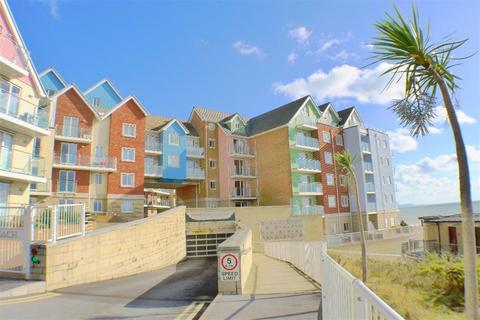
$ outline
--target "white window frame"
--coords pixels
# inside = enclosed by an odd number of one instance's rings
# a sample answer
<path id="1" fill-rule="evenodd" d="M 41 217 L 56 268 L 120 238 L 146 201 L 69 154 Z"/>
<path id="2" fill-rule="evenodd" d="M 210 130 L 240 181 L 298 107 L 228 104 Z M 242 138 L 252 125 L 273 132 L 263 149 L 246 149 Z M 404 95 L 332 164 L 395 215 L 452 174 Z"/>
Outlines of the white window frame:
<path id="1" fill-rule="evenodd" d="M 178 133 L 174 132 L 169 132 L 168 135 L 168 144 L 174 146 L 179 146 L 180 142 L 180 137 Z"/>
<path id="2" fill-rule="evenodd" d="M 180 166 L 180 159 L 178 155 L 168 155 L 167 160 L 167 166 L 171 168 L 179 168 Z"/>
<path id="3" fill-rule="evenodd" d="M 323 135 L 323 141 L 326 143 L 330 143 L 331 141 L 331 137 L 330 132 L 327 131 L 323 131 L 322 137 Z"/>
<path id="4" fill-rule="evenodd" d="M 58 184 L 57 189 L 58 187 L 58 192 L 63 193 L 74 193 L 76 190 L 76 171 L 68 170 L 61 170 L 59 171 L 58 180 Z M 60 181 L 65 180 L 65 190 L 61 190 L 60 187 L 61 184 Z M 72 181 L 71 183 L 71 190 L 70 190 L 68 181 Z M 64 175 L 66 179 L 61 179 L 62 174 L 63 175 Z M 74 177 L 72 179 L 68 179 L 69 177 L 70 176 Z"/>
<path id="5" fill-rule="evenodd" d="M 216 139 L 212 138 L 209 138 L 208 141 L 208 147 L 211 149 L 215 149 L 216 147 Z"/>
<path id="6" fill-rule="evenodd" d="M 124 213 L 133 213 L 134 211 L 134 205 L 132 200 L 122 200 L 121 205 L 121 212 Z M 128 207 L 125 206 L 128 204 Z"/>
<path id="7" fill-rule="evenodd" d="M 212 169 L 216 169 L 217 167 L 217 163 L 216 159 L 209 159 L 209 168 Z M 213 163 L 213 167 L 212 165 Z"/>
<path id="8" fill-rule="evenodd" d="M 345 175 L 341 175 L 339 176 L 339 180 L 340 186 L 341 186 L 345 187 L 346 185 L 346 177 Z"/>
<path id="9" fill-rule="evenodd" d="M 333 164 L 333 156 L 331 152 L 324 152 L 324 159 L 325 163 L 330 165 Z"/>
<path id="10" fill-rule="evenodd" d="M 336 200 L 336 196 L 332 195 L 328 195 L 327 198 L 327 203 L 329 208 L 335 208 L 337 207 Z M 333 201 L 333 206 L 331 205 L 332 203 Z"/>
<path id="11" fill-rule="evenodd" d="M 344 207 L 344 208 L 349 206 L 349 201 L 348 196 L 344 195 L 341 195 L 341 206 Z"/>
<path id="12" fill-rule="evenodd" d="M 93 212 L 103 212 L 103 200 L 98 199 L 94 199 L 93 202 Z M 99 204 L 99 209 L 98 207 Z"/>
<path id="13" fill-rule="evenodd" d="M 123 123 L 122 126 L 122 136 L 126 137 L 130 137 L 135 138 L 136 136 L 136 124 L 127 123 Z M 133 134 L 129 132 L 129 129 L 132 129 L 133 133 Z"/>
<path id="14" fill-rule="evenodd" d="M 121 187 L 128 188 L 134 187 L 135 185 L 135 174 L 133 173 L 121 173 L 121 179 L 120 184 L 121 182 Z M 124 177 L 131 177 L 132 181 L 132 183 L 130 184 L 124 184 Z"/>
<path id="15" fill-rule="evenodd" d="M 209 189 L 212 190 L 216 190 L 216 180 L 210 180 L 209 183 Z M 212 184 L 213 182 L 213 186 L 212 188 Z"/>
<path id="16" fill-rule="evenodd" d="M 92 103 L 93 107 L 100 107 L 100 103 L 101 101 L 100 97 L 94 97 Z"/>
<path id="17" fill-rule="evenodd" d="M 136 154 L 136 150 L 135 148 L 123 147 L 122 148 L 121 157 L 123 162 L 135 162 Z M 125 156 L 129 155 L 130 153 L 132 156 L 132 158 L 128 158 Z"/>
<path id="18" fill-rule="evenodd" d="M 330 173 L 326 173 L 326 184 L 329 186 L 335 186 L 335 179 L 334 174 Z"/>
<path id="19" fill-rule="evenodd" d="M 343 224 L 343 231 L 346 233 L 350 232 L 351 228 L 350 230 L 350 223 L 346 222 L 344 223 Z"/>
<path id="20" fill-rule="evenodd" d="M 344 144 L 343 140 L 343 136 L 339 134 L 339 136 L 338 134 L 335 138 L 336 144 L 338 146 L 343 146 Z"/>
<path id="21" fill-rule="evenodd" d="M 95 176 L 95 184 L 98 185 L 102 185 L 103 183 L 103 174 L 101 173 L 96 173 Z"/>

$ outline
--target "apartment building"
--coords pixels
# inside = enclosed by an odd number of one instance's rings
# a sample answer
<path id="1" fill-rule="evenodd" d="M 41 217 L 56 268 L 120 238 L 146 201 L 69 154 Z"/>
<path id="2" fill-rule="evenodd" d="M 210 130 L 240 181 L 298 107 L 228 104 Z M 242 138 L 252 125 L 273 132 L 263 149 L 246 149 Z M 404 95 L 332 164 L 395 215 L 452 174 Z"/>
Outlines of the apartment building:
<path id="1" fill-rule="evenodd" d="M 48 126 L 49 110 L 48 101 L 41 85 L 27 49 L 18 29 L 7 3 L 3 0 L 0 3 L 0 141 L 0 207 L 15 207 L 28 205 L 30 196 L 30 184 L 46 183 L 45 172 L 45 160 L 40 155 L 36 146 L 36 141 L 41 137 L 45 137 L 51 135 Z"/>

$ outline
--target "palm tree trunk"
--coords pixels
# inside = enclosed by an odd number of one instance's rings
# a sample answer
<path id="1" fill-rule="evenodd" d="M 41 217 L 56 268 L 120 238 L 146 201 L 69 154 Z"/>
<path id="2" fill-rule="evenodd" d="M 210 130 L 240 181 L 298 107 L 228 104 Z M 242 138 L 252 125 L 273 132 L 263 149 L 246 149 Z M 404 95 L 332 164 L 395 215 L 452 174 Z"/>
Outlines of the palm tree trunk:
<path id="1" fill-rule="evenodd" d="M 367 281 L 368 273 L 367 259 L 366 250 L 366 241 L 364 232 L 364 228 L 363 219 L 360 208 L 360 199 L 358 191 L 358 185 L 356 176 L 354 171 L 352 170 L 351 174 L 355 193 L 356 201 L 357 214 L 359 222 L 360 230 L 361 253 L 362 265 L 362 281 L 365 282 Z"/>
<path id="2" fill-rule="evenodd" d="M 465 277 L 464 276 L 465 286 L 465 311 L 467 319 L 478 320 L 478 287 L 476 266 L 475 225 L 473 217 L 473 211 L 471 195 L 470 179 L 468 163 L 466 150 L 457 116 L 447 87 L 442 77 L 431 67 L 428 71 L 438 84 L 441 91 L 447 113 L 452 130 L 455 142 L 458 165 L 462 220 L 462 231 L 463 249 Z"/>

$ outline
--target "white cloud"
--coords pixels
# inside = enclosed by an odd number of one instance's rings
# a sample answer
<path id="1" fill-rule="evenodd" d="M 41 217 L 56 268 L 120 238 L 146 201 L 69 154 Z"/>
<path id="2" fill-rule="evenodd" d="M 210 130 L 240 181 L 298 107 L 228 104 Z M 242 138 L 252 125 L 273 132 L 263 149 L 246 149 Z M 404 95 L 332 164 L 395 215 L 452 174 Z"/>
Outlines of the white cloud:
<path id="1" fill-rule="evenodd" d="M 300 26 L 289 31 L 289 37 L 293 39 L 302 44 L 307 42 L 310 37 L 312 33 L 308 28 L 304 26 Z"/>
<path id="2" fill-rule="evenodd" d="M 344 49 L 343 48 L 340 52 L 334 55 L 327 56 L 330 58 L 330 59 L 344 62 L 351 58 L 357 59 L 360 57 L 355 53 L 351 53 Z"/>
<path id="3" fill-rule="evenodd" d="M 50 14 L 53 18 L 58 19 L 59 17 L 58 5 L 58 1 L 56 0 L 47 0 L 48 5 L 50 10 Z"/>
<path id="4" fill-rule="evenodd" d="M 392 151 L 396 151 L 402 153 L 416 150 L 418 145 L 417 140 L 412 137 L 406 129 L 400 128 L 393 131 L 386 132 L 389 136 L 390 143 L 390 147 Z"/>
<path id="5" fill-rule="evenodd" d="M 335 38 L 331 38 L 326 40 L 325 40 L 321 46 L 319 50 L 320 51 L 325 51 L 336 45 L 343 43 L 345 40 L 346 39 Z"/>
<path id="6" fill-rule="evenodd" d="M 473 145 L 467 145 L 466 147 L 467 155 L 470 161 L 473 162 L 480 162 L 480 147 L 477 147 Z"/>
<path id="7" fill-rule="evenodd" d="M 244 55 L 255 55 L 259 58 L 263 58 L 267 55 L 259 48 L 255 46 L 253 46 L 242 41 L 237 41 L 232 44 L 232 46 L 239 54 Z"/>
<path id="8" fill-rule="evenodd" d="M 298 54 L 294 53 L 290 53 L 287 58 L 287 62 L 292 64 L 295 63 L 298 58 Z"/>
<path id="9" fill-rule="evenodd" d="M 309 94 L 316 96 L 319 101 L 336 98 L 354 98 L 359 101 L 364 103 L 371 102 L 369 103 L 388 104 L 394 99 L 401 98 L 403 91 L 403 87 L 400 82 L 392 84 L 389 88 L 384 90 L 385 86 L 389 79 L 389 75 L 382 76 L 380 75 L 392 65 L 386 63 L 382 63 L 371 69 L 361 69 L 357 67 L 346 64 L 332 68 L 328 73 L 320 69 L 305 78 L 296 79 L 291 82 L 285 84 L 276 82 L 273 86 L 275 94 L 283 94 L 289 97 L 296 98 Z"/>
<path id="10" fill-rule="evenodd" d="M 442 106 L 439 106 L 434 109 L 436 116 L 434 120 L 435 125 L 436 124 L 443 124 L 447 122 L 447 113 L 446 108 Z M 466 114 L 464 111 L 457 109 L 456 112 L 458 120 L 460 124 L 474 124 L 476 123 L 476 119 Z"/>
<path id="11" fill-rule="evenodd" d="M 375 48 L 375 46 L 373 44 L 369 43 L 362 42 L 360 45 L 363 49 L 366 49 L 371 50 Z"/>

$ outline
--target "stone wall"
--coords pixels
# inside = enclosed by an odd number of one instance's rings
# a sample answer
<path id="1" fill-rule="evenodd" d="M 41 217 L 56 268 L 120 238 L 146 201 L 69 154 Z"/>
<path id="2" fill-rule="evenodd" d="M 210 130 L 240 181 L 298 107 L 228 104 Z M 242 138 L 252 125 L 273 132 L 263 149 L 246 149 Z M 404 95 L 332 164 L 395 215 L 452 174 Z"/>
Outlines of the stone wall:
<path id="1" fill-rule="evenodd" d="M 177 263 L 186 257 L 185 216 L 185 207 L 176 207 L 151 217 L 100 229 L 81 237 L 76 237 L 59 241 L 55 243 L 39 244 L 32 244 L 39 249 L 40 264 L 32 265 L 32 279 L 46 281 L 48 291 L 69 286 L 117 278 L 157 269 Z"/>

